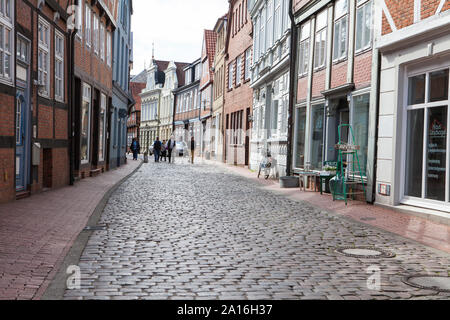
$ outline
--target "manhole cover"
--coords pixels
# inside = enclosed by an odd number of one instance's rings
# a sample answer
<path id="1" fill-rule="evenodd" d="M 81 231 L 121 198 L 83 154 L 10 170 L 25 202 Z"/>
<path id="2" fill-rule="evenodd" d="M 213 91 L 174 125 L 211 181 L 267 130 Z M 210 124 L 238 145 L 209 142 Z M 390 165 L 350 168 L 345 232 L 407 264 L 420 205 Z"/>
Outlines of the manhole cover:
<path id="1" fill-rule="evenodd" d="M 406 284 L 417 288 L 433 290 L 441 292 L 450 292 L 450 277 L 440 276 L 416 275 L 407 277 L 402 281 Z"/>
<path id="2" fill-rule="evenodd" d="M 101 231 L 106 230 L 106 226 L 88 226 L 84 228 L 84 231 Z"/>
<path id="3" fill-rule="evenodd" d="M 344 255 L 349 257 L 362 258 L 390 258 L 395 257 L 395 254 L 390 252 L 373 247 L 341 247 L 335 250 L 337 252 Z"/>

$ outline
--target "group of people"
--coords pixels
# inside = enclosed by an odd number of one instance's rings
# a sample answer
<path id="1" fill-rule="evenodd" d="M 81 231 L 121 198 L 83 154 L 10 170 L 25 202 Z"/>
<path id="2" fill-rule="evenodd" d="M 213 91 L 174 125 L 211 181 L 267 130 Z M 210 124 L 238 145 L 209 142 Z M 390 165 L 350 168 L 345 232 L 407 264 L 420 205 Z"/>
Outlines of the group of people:
<path id="1" fill-rule="evenodd" d="M 169 139 L 166 143 L 166 140 L 160 141 L 158 136 L 153 144 L 153 151 L 155 159 L 155 162 L 160 162 L 163 158 L 166 162 L 168 157 L 169 163 L 173 163 L 172 154 L 176 147 L 176 143 L 174 139 Z M 137 138 L 133 138 L 132 143 L 129 150 L 133 153 L 133 160 L 138 160 L 138 156 L 140 153 L 140 145 Z M 191 150 L 191 163 L 194 164 L 195 145 L 195 141 L 193 136 L 191 139 L 190 152 Z"/>
<path id="2" fill-rule="evenodd" d="M 153 151 L 155 159 L 155 162 L 159 162 L 164 158 L 166 162 L 168 157 L 170 163 L 172 163 L 172 153 L 176 147 L 176 143 L 174 139 L 169 139 L 169 141 L 164 140 L 161 142 L 158 137 L 157 137 L 153 145 Z"/>

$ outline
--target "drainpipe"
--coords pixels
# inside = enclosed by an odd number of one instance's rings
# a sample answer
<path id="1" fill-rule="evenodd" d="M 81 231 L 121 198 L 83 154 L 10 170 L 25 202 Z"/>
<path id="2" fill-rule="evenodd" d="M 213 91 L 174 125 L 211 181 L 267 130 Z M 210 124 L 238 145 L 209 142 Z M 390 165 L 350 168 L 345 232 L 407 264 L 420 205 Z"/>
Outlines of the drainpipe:
<path id="1" fill-rule="evenodd" d="M 290 77 L 289 100 L 288 123 L 287 155 L 286 172 L 286 176 L 290 176 L 292 173 L 292 161 L 293 157 L 292 153 L 293 129 L 293 116 L 296 94 L 295 95 L 296 89 L 295 87 L 296 83 L 296 67 L 297 45 L 296 47 L 297 39 L 297 33 L 293 11 L 292 7 L 293 5 L 293 0 L 289 0 L 289 15 L 291 22 L 291 30 L 290 53 Z"/>
<path id="2" fill-rule="evenodd" d="M 376 90 L 378 95 L 376 105 L 376 114 L 375 139 L 374 156 L 372 168 L 373 168 L 373 174 L 372 191 L 371 204 L 375 203 L 377 191 L 377 165 L 378 147 L 379 125 L 380 94 L 381 72 L 381 54 L 377 49 L 378 58 L 377 83 L 376 81 L 377 90 Z"/>
<path id="3" fill-rule="evenodd" d="M 75 98 L 74 77 L 74 52 L 75 38 L 78 30 L 76 28 L 70 33 L 68 42 L 69 48 L 69 68 L 68 87 L 69 85 L 68 96 L 69 109 L 68 116 L 69 126 L 68 130 L 69 136 L 69 148 L 70 152 L 69 159 L 69 184 L 74 186 L 74 158 L 75 154 L 74 133 L 74 117 L 75 103 L 74 96 Z M 77 1 L 78 6 L 79 1 Z"/>

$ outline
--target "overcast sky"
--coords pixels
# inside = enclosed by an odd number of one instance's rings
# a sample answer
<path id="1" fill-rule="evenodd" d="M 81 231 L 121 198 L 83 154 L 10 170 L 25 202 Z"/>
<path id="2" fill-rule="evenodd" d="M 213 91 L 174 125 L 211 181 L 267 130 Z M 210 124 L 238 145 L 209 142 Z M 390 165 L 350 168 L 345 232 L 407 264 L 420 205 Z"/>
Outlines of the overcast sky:
<path id="1" fill-rule="evenodd" d="M 134 68 L 131 74 L 135 75 L 143 70 L 145 61 L 148 67 L 152 56 L 152 42 L 155 42 L 155 59 L 182 62 L 192 62 L 200 57 L 201 53 L 204 29 L 213 29 L 217 19 L 228 12 L 228 0 L 133 0 L 133 6 L 134 12 L 132 18 L 132 31 L 134 34 Z"/>

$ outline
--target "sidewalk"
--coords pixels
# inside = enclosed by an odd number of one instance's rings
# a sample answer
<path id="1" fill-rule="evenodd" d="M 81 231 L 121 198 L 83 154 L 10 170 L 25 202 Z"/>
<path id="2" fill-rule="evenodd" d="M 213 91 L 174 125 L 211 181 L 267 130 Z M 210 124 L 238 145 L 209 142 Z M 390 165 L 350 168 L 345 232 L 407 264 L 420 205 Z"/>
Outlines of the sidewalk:
<path id="1" fill-rule="evenodd" d="M 282 194 L 292 199 L 296 200 L 305 201 L 316 207 L 353 219 L 362 223 L 376 227 L 399 235 L 414 240 L 430 247 L 450 253 L 450 226 L 441 224 L 408 214 L 400 212 L 391 209 L 356 201 L 350 202 L 347 207 L 343 201 L 337 201 L 333 202 L 331 195 L 322 194 L 315 192 L 304 192 L 297 189 L 281 189 L 278 181 L 272 180 L 257 179 L 257 174 L 246 168 L 228 165 L 211 161 L 204 160 L 204 163 L 224 166 L 233 172 L 240 175 L 258 182 L 263 185 L 263 188 Z"/>
<path id="2" fill-rule="evenodd" d="M 58 270 L 61 263 L 77 236 L 85 227 L 90 217 L 107 192 L 123 179 L 135 171 L 142 162 L 129 160 L 126 165 L 93 178 L 87 178 L 67 187 L 38 194 L 22 200 L 0 205 L 0 300 L 27 299 L 39 299 Z"/>

